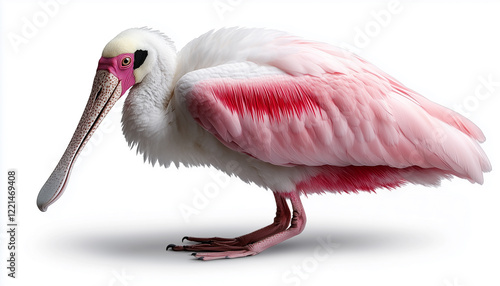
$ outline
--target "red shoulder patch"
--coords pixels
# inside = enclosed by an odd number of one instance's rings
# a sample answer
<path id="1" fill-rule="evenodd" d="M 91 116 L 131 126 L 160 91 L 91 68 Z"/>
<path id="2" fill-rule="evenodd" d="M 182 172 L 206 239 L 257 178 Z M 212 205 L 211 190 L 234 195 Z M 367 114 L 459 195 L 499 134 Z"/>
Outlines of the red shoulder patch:
<path id="1" fill-rule="evenodd" d="M 238 79 L 214 79 L 201 83 L 200 87 L 206 89 L 205 92 L 209 91 L 214 97 L 233 113 L 244 114 L 250 114 L 253 118 L 262 119 L 265 114 L 272 120 L 277 120 L 282 117 L 299 116 L 304 113 L 315 113 L 320 112 L 321 108 L 314 95 L 312 86 L 317 79 L 307 76 L 296 78 L 278 77 L 274 76 L 270 78 Z"/>

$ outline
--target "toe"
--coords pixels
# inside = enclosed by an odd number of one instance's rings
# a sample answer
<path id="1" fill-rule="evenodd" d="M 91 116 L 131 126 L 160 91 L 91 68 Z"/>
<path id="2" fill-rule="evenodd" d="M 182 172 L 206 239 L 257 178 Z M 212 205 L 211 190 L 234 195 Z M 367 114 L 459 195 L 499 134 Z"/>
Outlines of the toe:
<path id="1" fill-rule="evenodd" d="M 257 252 L 249 250 L 235 250 L 237 251 L 233 251 L 211 252 L 207 252 L 193 253 L 192 255 L 196 258 L 200 260 L 206 261 L 220 259 L 224 259 L 237 258 L 251 256 L 258 254 Z"/>

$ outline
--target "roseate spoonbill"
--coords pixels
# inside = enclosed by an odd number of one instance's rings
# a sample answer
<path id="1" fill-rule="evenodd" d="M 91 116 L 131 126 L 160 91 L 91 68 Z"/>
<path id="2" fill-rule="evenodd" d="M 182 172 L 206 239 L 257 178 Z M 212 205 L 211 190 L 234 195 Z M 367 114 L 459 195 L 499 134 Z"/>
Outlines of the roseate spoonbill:
<path id="1" fill-rule="evenodd" d="M 304 229 L 306 217 L 299 195 L 312 193 L 373 191 L 378 188 L 394 188 L 409 183 L 437 186 L 441 179 L 455 176 L 482 184 L 484 172 L 490 171 L 492 165 L 478 143 L 486 140 L 480 129 L 466 118 L 419 95 L 373 65 L 354 54 L 327 44 L 306 40 L 281 32 L 262 29 L 229 28 L 209 32 L 190 42 L 178 54 L 172 41 L 161 33 L 143 28 L 125 30 L 107 44 L 100 59 L 89 100 L 76 130 L 62 158 L 38 195 L 37 204 L 43 212 L 60 197 L 67 184 L 72 166 L 81 150 L 116 101 L 130 89 L 124 104 L 122 121 L 124 134 L 130 146 L 135 146 L 148 162 L 164 165 L 210 166 L 273 191 L 277 207 L 276 216 L 273 223 L 252 233 L 235 238 L 208 237 L 183 237 L 195 243 L 181 246 L 169 245 L 166 249 L 194 251 L 195 257 L 205 260 L 240 257 L 253 255 L 296 235 Z M 286 199 L 291 200 L 292 214 Z"/>

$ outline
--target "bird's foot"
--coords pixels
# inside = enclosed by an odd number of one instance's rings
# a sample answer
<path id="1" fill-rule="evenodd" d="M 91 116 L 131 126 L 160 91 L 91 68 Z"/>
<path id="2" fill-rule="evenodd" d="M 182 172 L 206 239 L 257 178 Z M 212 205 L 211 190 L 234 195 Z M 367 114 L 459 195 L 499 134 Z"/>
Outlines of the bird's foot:
<path id="1" fill-rule="evenodd" d="M 275 219 L 273 223 L 265 227 L 245 235 L 234 238 L 228 238 L 212 237 L 208 238 L 192 237 L 185 236 L 182 241 L 187 240 L 195 243 L 193 244 L 177 245 L 171 244 L 167 246 L 167 250 L 171 249 L 174 251 L 192 251 L 194 256 L 201 260 L 210 260 L 226 258 L 234 258 L 252 256 L 257 254 L 300 233 L 304 228 L 306 220 L 305 213 L 301 204 L 299 195 L 294 193 L 289 194 L 293 209 L 293 216 L 290 221 L 290 213 L 284 196 L 276 193 L 275 194 L 277 205 L 277 211 Z"/>
<path id="2" fill-rule="evenodd" d="M 193 242 L 204 243 L 214 243 L 216 242 L 221 243 L 230 244 L 232 245 L 241 243 L 241 242 L 239 238 L 231 238 L 211 237 L 207 238 L 195 237 L 186 236 L 182 238 L 182 243 L 185 240 Z"/>
<path id="3" fill-rule="evenodd" d="M 235 258 L 255 255 L 259 253 L 251 249 L 251 245 L 238 238 L 225 238 L 215 237 L 207 238 L 189 237 L 185 236 L 182 241 L 186 240 L 198 243 L 194 244 L 177 245 L 171 244 L 167 246 L 167 250 L 171 249 L 175 251 L 194 251 L 193 256 L 201 260 L 210 260 L 226 258 Z"/>
<path id="4" fill-rule="evenodd" d="M 191 242 L 195 242 L 195 244 L 191 244 L 177 245 L 171 244 L 167 246 L 167 250 L 171 249 L 175 251 L 207 251 L 211 252 L 218 251 L 223 251 L 244 250 L 244 248 L 248 243 L 243 242 L 240 238 L 230 238 L 212 237 L 208 238 L 192 237 L 187 236 L 182 239 L 182 241 L 186 240 Z"/>

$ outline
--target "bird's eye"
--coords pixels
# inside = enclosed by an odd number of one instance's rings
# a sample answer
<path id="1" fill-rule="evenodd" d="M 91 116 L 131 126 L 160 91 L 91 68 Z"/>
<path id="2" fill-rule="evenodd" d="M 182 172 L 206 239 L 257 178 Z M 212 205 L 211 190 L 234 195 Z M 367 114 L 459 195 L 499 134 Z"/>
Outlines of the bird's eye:
<path id="1" fill-rule="evenodd" d="M 122 67 L 126 67 L 130 65 L 132 61 L 130 57 L 126 57 L 122 59 L 122 64 L 121 62 Z"/>

